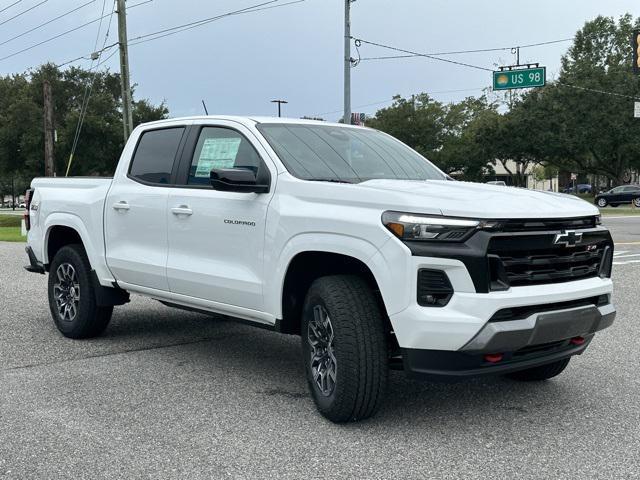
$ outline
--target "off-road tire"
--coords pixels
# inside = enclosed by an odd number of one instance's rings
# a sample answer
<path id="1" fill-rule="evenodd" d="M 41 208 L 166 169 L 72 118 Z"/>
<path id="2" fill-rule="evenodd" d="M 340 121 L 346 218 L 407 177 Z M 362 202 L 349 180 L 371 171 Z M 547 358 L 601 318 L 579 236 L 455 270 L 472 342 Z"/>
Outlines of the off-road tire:
<path id="1" fill-rule="evenodd" d="M 540 366 L 507 374 L 506 377 L 520 381 L 543 381 L 554 377 L 563 372 L 570 362 L 570 358 L 566 358 L 555 362 Z"/>
<path id="2" fill-rule="evenodd" d="M 338 275 L 319 278 L 311 285 L 304 303 L 301 330 L 303 357 L 309 388 L 314 401 L 321 414 L 333 422 L 341 423 L 365 419 L 374 415 L 381 406 L 387 385 L 388 367 L 387 339 L 383 317 L 383 313 L 373 292 L 367 283 L 361 277 L 348 275 Z M 325 309 L 330 319 L 333 333 L 333 344 L 332 349 L 336 362 L 335 374 L 336 378 L 333 390 L 329 395 L 323 394 L 313 377 L 311 364 L 312 348 L 309 336 L 309 322 L 314 320 L 314 309 L 317 305 Z"/>
<path id="3" fill-rule="evenodd" d="M 58 251 L 50 265 L 48 283 L 48 293 L 50 310 L 55 324 L 58 329 L 65 337 L 79 339 L 95 337 L 101 334 L 107 326 L 112 316 L 113 307 L 99 307 L 96 303 L 96 297 L 92 280 L 90 264 L 83 246 L 78 244 L 64 246 Z M 59 311 L 54 291 L 54 287 L 59 281 L 57 273 L 60 265 L 71 265 L 75 273 L 79 287 L 79 297 L 75 315 L 71 318 L 63 318 Z"/>

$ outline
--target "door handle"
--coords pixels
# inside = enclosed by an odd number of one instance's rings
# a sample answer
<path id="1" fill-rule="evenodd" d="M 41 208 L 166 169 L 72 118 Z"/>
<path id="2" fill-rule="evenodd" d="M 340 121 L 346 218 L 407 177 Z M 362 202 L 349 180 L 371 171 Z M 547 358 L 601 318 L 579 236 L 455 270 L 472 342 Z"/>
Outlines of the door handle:
<path id="1" fill-rule="evenodd" d="M 182 205 L 180 206 L 171 208 L 171 212 L 175 215 L 182 215 L 189 216 L 193 214 L 193 211 L 186 205 Z"/>
<path id="2" fill-rule="evenodd" d="M 121 201 L 114 204 L 113 207 L 116 210 L 124 210 L 126 211 L 130 209 L 130 208 L 129 204 L 125 201 Z"/>

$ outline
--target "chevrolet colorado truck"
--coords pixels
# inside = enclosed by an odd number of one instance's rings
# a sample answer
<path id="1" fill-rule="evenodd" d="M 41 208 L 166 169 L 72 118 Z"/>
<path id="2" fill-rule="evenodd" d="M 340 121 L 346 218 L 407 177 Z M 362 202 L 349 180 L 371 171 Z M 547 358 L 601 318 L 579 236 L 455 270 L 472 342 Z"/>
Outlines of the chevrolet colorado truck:
<path id="1" fill-rule="evenodd" d="M 126 144 L 113 178 L 35 178 L 28 193 L 28 270 L 48 274 L 48 296 L 52 318 L 62 334 L 73 339 L 99 335 L 108 325 L 114 306 L 126 304 L 130 293 L 151 297 L 168 306 L 230 316 L 275 331 L 300 336 L 308 386 L 319 412 L 334 422 L 356 421 L 373 415 L 382 403 L 390 369 L 402 369 L 412 377 L 456 379 L 496 373 L 520 380 L 546 380 L 561 373 L 574 355 L 583 353 L 596 333 L 614 322 L 611 273 L 614 244 L 594 205 L 567 195 L 500 186 L 453 181 L 424 157 L 389 135 L 369 128 L 302 120 L 210 116 L 166 120 L 138 126 Z"/>

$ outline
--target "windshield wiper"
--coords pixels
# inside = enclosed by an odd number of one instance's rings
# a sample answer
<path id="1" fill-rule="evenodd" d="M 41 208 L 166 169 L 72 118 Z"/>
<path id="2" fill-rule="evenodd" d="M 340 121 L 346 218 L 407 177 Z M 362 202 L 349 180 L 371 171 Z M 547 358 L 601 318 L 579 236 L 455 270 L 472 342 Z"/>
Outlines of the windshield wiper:
<path id="1" fill-rule="evenodd" d="M 313 181 L 318 181 L 335 183 L 352 184 L 356 182 L 341 179 L 333 178 L 313 178 L 308 180 Z"/>

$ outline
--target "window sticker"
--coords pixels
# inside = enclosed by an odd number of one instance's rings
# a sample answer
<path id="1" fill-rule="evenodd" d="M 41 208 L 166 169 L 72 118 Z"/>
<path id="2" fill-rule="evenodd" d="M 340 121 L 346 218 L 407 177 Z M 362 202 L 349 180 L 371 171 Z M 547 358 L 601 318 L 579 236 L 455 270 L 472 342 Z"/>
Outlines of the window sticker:
<path id="1" fill-rule="evenodd" d="M 205 138 L 203 146 L 198 161 L 195 177 L 204 177 L 209 178 L 211 170 L 216 169 L 233 168 L 239 148 L 241 142 L 241 138 L 233 137 L 231 138 Z"/>

